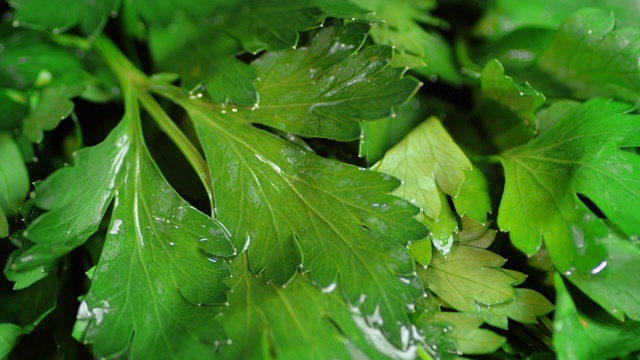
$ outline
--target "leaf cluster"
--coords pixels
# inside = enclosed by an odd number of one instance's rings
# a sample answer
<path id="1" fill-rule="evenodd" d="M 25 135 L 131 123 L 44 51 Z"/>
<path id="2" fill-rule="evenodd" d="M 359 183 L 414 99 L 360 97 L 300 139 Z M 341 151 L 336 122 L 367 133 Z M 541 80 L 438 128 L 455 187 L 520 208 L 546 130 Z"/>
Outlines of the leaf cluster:
<path id="1" fill-rule="evenodd" d="M 7 3 L 0 30 L 0 249 L 5 265 L 0 288 L 0 358 L 134 358 L 185 359 L 292 358 L 454 359 L 462 357 L 592 359 L 632 356 L 640 354 L 640 242 L 640 157 L 639 74 L 640 30 L 632 20 L 640 14 L 632 1 L 457 2 L 428 0 L 357 0 L 75 1 L 13 0 Z"/>

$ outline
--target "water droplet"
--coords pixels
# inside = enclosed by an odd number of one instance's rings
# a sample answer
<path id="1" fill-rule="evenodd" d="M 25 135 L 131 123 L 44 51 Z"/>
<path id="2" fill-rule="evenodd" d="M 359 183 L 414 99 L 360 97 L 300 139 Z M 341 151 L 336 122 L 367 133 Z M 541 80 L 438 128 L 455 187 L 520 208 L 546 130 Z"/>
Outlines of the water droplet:
<path id="1" fill-rule="evenodd" d="M 594 32 L 593 31 L 592 29 L 588 29 L 587 32 L 588 35 L 590 35 Z"/>
<path id="2" fill-rule="evenodd" d="M 337 283 L 333 282 L 332 283 L 322 289 L 322 293 L 329 293 L 333 292 L 336 288 L 337 287 Z"/>
<path id="3" fill-rule="evenodd" d="M 113 222 L 111 229 L 109 230 L 109 234 L 116 235 L 118 234 L 121 226 L 123 222 L 121 219 L 115 219 Z"/>
<path id="4" fill-rule="evenodd" d="M 115 19 L 118 15 L 118 12 L 114 10 L 115 11 L 111 11 L 110 13 L 110 17 Z"/>
<path id="5" fill-rule="evenodd" d="M 596 275 L 598 274 L 605 269 L 608 265 L 608 264 L 607 260 L 603 260 L 602 262 L 592 269 L 590 270 L 590 274 L 592 275 Z"/>
<path id="6" fill-rule="evenodd" d="M 173 242 L 169 242 L 169 245 L 173 247 L 174 245 L 175 247 L 175 243 Z"/>
<path id="7" fill-rule="evenodd" d="M 60 33 L 60 29 L 56 28 L 54 28 L 53 27 L 52 32 L 54 35 L 58 35 Z"/>
<path id="8" fill-rule="evenodd" d="M 17 21 L 13 21 L 12 24 L 13 27 L 19 27 L 20 25 L 21 24 Z"/>

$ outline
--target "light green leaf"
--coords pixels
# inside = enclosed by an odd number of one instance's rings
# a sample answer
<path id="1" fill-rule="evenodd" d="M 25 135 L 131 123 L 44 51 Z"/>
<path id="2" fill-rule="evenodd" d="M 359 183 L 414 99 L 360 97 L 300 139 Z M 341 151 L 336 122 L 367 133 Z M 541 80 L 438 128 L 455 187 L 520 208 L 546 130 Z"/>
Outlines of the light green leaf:
<path id="1" fill-rule="evenodd" d="M 598 274 L 603 266 L 617 260 L 619 251 L 615 250 L 617 240 L 602 220 L 598 218 L 582 203 L 577 194 L 582 194 L 594 202 L 610 221 L 628 235 L 640 233 L 639 205 L 640 193 L 640 181 L 634 172 L 640 171 L 640 158 L 636 155 L 618 149 L 627 146 L 636 146 L 640 145 L 639 117 L 623 113 L 629 110 L 629 105 L 596 98 L 568 111 L 546 131 L 528 144 L 504 153 L 502 159 L 506 178 L 505 191 L 499 211 L 498 224 L 505 231 L 510 231 L 513 243 L 524 252 L 531 255 L 539 249 L 543 236 L 551 258 L 558 270 L 568 274 L 579 273 L 580 277 Z M 636 317 L 639 304 L 636 298 L 622 294 L 614 298 L 601 287 L 599 292 L 588 292 L 595 300 L 612 312 L 621 311 Z M 615 282 L 611 279 L 594 280 L 602 286 L 613 288 L 637 288 L 619 276 Z M 577 283 L 585 292 L 589 285 Z M 637 245 L 629 243 L 630 248 L 637 249 Z"/>
<path id="2" fill-rule="evenodd" d="M 381 22 L 372 24 L 372 38 L 377 43 L 395 46 L 396 55 L 394 66 L 404 66 L 417 69 L 424 76 L 441 77 L 446 80 L 458 84 L 461 80 L 460 74 L 455 65 L 450 46 L 438 32 L 426 30 L 423 24 L 442 25 L 442 21 L 431 17 L 428 11 L 438 6 L 435 1 L 427 0 L 379 0 L 375 1 L 367 0 L 353 0 L 353 2 L 366 9 L 373 11 L 376 19 L 382 20 Z"/>
<path id="3" fill-rule="evenodd" d="M 482 318 L 476 314 L 464 313 L 443 312 L 434 315 L 433 322 L 441 322 L 446 324 L 450 327 L 447 337 L 455 341 L 458 350 L 466 355 L 470 355 L 491 354 L 500 348 L 506 341 L 505 337 L 500 336 L 489 330 L 480 328 L 483 322 Z"/>
<path id="4" fill-rule="evenodd" d="M 172 87 L 171 93 L 164 94 L 180 104 L 187 112 L 194 123 L 209 164 L 214 189 L 217 218 L 229 228 L 237 248 L 247 248 L 251 268 L 256 274 L 264 270 L 266 279 L 284 286 L 291 281 L 299 268 L 310 273 L 313 282 L 322 288 L 337 286 L 352 305 L 359 306 L 365 318 L 378 311 L 384 320 L 383 329 L 397 343 L 400 337 L 400 325 L 408 325 L 406 306 L 424 293 L 415 275 L 413 263 L 406 247 L 408 242 L 423 239 L 427 230 L 412 217 L 418 210 L 407 202 L 388 193 L 399 185 L 398 181 L 388 176 L 320 157 L 307 150 L 270 133 L 251 126 L 251 121 L 270 125 L 278 107 L 269 105 L 271 97 L 265 88 L 260 107 L 256 109 L 238 108 L 234 113 L 202 100 L 190 98 Z M 323 112 L 336 116 L 322 120 L 329 126 L 331 122 L 338 123 L 358 122 L 338 110 L 361 91 L 359 83 L 347 77 L 336 84 L 319 78 L 315 86 L 310 83 L 305 86 L 310 92 L 328 82 L 336 86 L 330 101 L 323 105 Z M 371 96 L 378 102 L 376 109 L 390 108 L 405 99 L 384 96 L 389 79 L 385 78 L 378 86 L 383 95 L 377 94 L 375 83 L 370 83 L 364 97 Z M 300 107 L 300 113 L 292 112 L 289 120 L 292 126 L 304 118 L 315 101 L 306 104 L 303 92 L 299 98 L 289 96 L 285 107 Z M 349 58 L 341 62 L 341 56 L 331 62 L 331 54 L 320 54 L 317 61 L 326 74 L 333 74 L 337 66 L 350 73 Z M 281 73 L 285 80 L 289 75 L 278 59 L 297 56 L 280 53 L 269 56 L 274 62 L 272 71 Z M 326 28 L 319 34 L 320 38 L 341 30 Z M 282 91 L 265 75 L 263 82 L 274 86 L 269 91 Z M 360 24 L 347 25 L 345 32 L 363 28 Z M 306 54 L 315 50 L 305 48 L 291 51 Z M 416 83 L 410 79 L 411 86 L 405 97 L 413 92 Z M 363 52 L 379 51 L 388 52 L 377 46 Z M 268 68 L 266 60 L 260 64 L 261 71 Z M 309 67 L 296 70 L 309 74 Z M 319 129 L 317 136 L 324 134 L 324 129 Z M 406 82 L 398 81 L 400 88 Z M 310 122 L 308 128 L 318 125 Z"/>
<path id="5" fill-rule="evenodd" d="M 431 260 L 432 256 L 432 243 L 430 239 L 425 239 L 411 244 L 409 249 L 412 256 L 415 261 L 424 266 L 428 266 Z"/>
<path id="6" fill-rule="evenodd" d="M 556 274 L 555 281 L 557 296 L 557 307 L 554 319 L 554 345 L 559 360 L 619 358 L 633 352 L 640 350 L 640 323 L 636 321 L 619 322 L 600 310 L 596 305 L 588 301 L 580 307 L 572 297 L 560 275 Z"/>
<path id="7" fill-rule="evenodd" d="M 426 287 L 432 291 L 447 304 L 459 311 L 468 312 L 480 312 L 482 307 L 492 306 L 513 300 L 516 295 L 513 286 L 518 281 L 507 272 L 500 269 L 507 260 L 487 250 L 453 244 L 454 245 L 446 258 L 438 252 L 434 252 L 432 260 L 427 270 L 419 272 Z"/>
<path id="8" fill-rule="evenodd" d="M 404 139 L 393 148 L 385 154 L 384 158 L 372 168 L 378 171 L 384 172 L 402 179 L 404 183 L 393 193 L 410 201 L 421 208 L 430 228 L 434 234 L 434 240 L 441 248 L 451 246 L 452 234 L 457 231 L 457 223 L 447 202 L 446 195 L 456 197 L 464 180 L 464 170 L 471 170 L 471 163 L 451 138 L 437 118 L 432 117 L 417 127 Z"/>
<path id="9" fill-rule="evenodd" d="M 226 359 L 253 358 L 268 358 L 269 353 L 279 359 L 299 359 L 302 353 L 307 359 L 350 358 L 366 354 L 367 358 L 382 359 L 386 357 L 376 351 L 372 339 L 368 338 L 359 326 L 366 326 L 363 319 L 354 314 L 335 287 L 321 291 L 312 284 L 308 276 L 298 276 L 285 288 L 272 284 L 267 284 L 261 276 L 256 277 L 251 273 L 246 256 L 241 256 L 232 262 L 234 277 L 231 285 L 232 291 L 229 298 L 229 307 L 223 309 L 222 323 L 233 341 L 230 345 L 222 348 L 219 355 Z"/>
<path id="10" fill-rule="evenodd" d="M 537 318 L 547 314 L 554 310 L 554 305 L 540 293 L 530 289 L 520 288 L 515 289 L 516 295 L 513 301 L 490 307 L 490 311 L 496 314 L 508 317 L 518 322 L 530 324 L 537 323 Z"/>
<path id="11" fill-rule="evenodd" d="M 344 27 L 338 26 L 326 28 L 316 34 L 309 45 L 296 51 L 273 52 L 265 54 L 253 63 L 260 80 L 257 86 L 260 97 L 259 111 L 248 114 L 251 121 L 304 136 L 319 137 L 341 140 L 352 140 L 361 136 L 361 120 L 374 120 L 388 117 L 392 112 L 391 108 L 403 104 L 419 87 L 417 80 L 407 77 L 402 77 L 403 69 L 389 67 L 393 48 L 386 46 L 370 46 L 358 52 L 370 28 L 366 24 L 352 23 Z"/>
<path id="12" fill-rule="evenodd" d="M 487 249 L 493 242 L 497 233 L 497 230 L 490 229 L 489 226 L 491 222 L 482 223 L 475 221 L 469 217 L 463 217 L 461 220 L 461 228 L 457 234 L 456 240 L 460 245 L 482 249 Z"/>
<path id="13" fill-rule="evenodd" d="M 27 196 L 30 186 L 29 181 L 29 177 L 21 152 L 13 138 L 7 133 L 0 132 L 0 224 L 5 224 L 0 226 L 0 238 L 8 236 L 8 224 L 5 216 L 12 216 L 18 213 L 19 207 L 23 202 Z"/>
<path id="14" fill-rule="evenodd" d="M 121 0 L 107 0 L 87 1 L 65 0 L 53 2 L 45 0 L 16 0 L 9 3 L 15 10 L 15 23 L 13 24 L 35 29 L 47 29 L 52 30 L 54 34 L 69 30 L 75 26 L 79 25 L 84 34 L 91 37 L 96 36 L 100 33 L 106 24 L 110 16 L 114 16 L 117 12 L 120 6 Z"/>
<path id="15" fill-rule="evenodd" d="M 540 57 L 537 64 L 539 68 L 548 73 L 570 90 L 574 98 L 587 99 L 594 97 L 613 97 L 635 103 L 640 99 L 640 73 L 637 60 L 640 55 L 640 29 L 634 28 L 625 28 L 615 29 L 615 19 L 611 13 L 596 9 L 585 9 L 571 16 L 562 26 L 551 45 Z"/>
<path id="16" fill-rule="evenodd" d="M 457 195 L 453 197 L 453 201 L 456 211 L 460 216 L 469 218 L 477 222 L 485 223 L 487 219 L 487 213 L 491 213 L 492 209 L 492 202 L 489 193 L 489 184 L 482 170 L 475 167 L 473 169 L 465 171 L 464 180 Z"/>

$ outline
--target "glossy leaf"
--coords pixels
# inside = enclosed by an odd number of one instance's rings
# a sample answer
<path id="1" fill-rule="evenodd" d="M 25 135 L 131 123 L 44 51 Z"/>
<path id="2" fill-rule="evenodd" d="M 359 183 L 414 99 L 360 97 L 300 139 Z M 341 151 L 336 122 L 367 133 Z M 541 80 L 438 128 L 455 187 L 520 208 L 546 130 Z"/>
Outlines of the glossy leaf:
<path id="1" fill-rule="evenodd" d="M 261 80 L 257 86 L 260 96 L 259 111 L 248 114 L 250 121 L 304 136 L 319 137 L 341 140 L 352 140 L 361 136 L 361 120 L 373 120 L 385 118 L 392 113 L 391 107 L 402 105 L 417 89 L 418 83 L 414 78 L 402 77 L 404 70 L 389 67 L 393 49 L 387 46 L 370 46 L 358 52 L 367 34 L 369 26 L 358 23 L 353 23 L 344 27 L 336 26 L 327 28 L 317 33 L 308 47 L 301 48 L 297 51 L 271 52 L 261 57 L 252 64 Z"/>
<path id="2" fill-rule="evenodd" d="M 235 57 L 244 50 L 254 53 L 265 49 L 276 50 L 295 48 L 298 44 L 300 31 L 320 26 L 326 17 L 363 17 L 363 10 L 350 3 L 338 0 L 295 0 L 258 1 L 250 0 L 224 4 L 198 4 L 197 2 L 184 4 L 186 15 L 177 15 L 173 6 L 161 11 L 167 13 L 158 17 L 172 19 L 171 27 L 163 26 L 154 26 L 150 30 L 151 51 L 163 70 L 181 73 L 184 86 L 190 89 L 203 82 L 213 99 L 220 103 L 231 102 L 235 104 L 252 106 L 258 104 L 260 100 L 255 83 L 257 77 L 255 70 Z M 148 17 L 158 11 L 155 2 L 142 2 L 142 14 Z M 281 21 L 279 14 L 287 13 L 288 21 Z M 197 21 L 208 16 L 214 17 L 214 21 Z M 220 33 L 212 38 L 211 33 Z"/>
<path id="3" fill-rule="evenodd" d="M 538 67 L 549 74 L 557 81 L 570 90 L 575 98 L 584 99 L 595 97 L 613 97 L 635 103 L 640 97 L 640 88 L 637 83 L 640 78 L 637 61 L 640 51 L 640 29 L 634 28 L 623 28 L 615 29 L 615 19 L 612 14 L 598 9 L 585 9 L 573 15 L 563 24 L 549 48 L 541 55 L 538 61 Z"/>
<path id="4" fill-rule="evenodd" d="M 229 345 L 222 348 L 220 354 L 222 358 L 230 359 L 247 358 L 267 358 L 269 354 L 280 359 L 295 359 L 304 353 L 309 359 L 348 358 L 366 354 L 370 359 L 387 358 L 374 349 L 373 339 L 367 337 L 361 327 L 368 328 L 363 319 L 353 313 L 338 292 L 336 287 L 326 289 L 322 291 L 313 285 L 308 276 L 298 276 L 285 288 L 266 283 L 262 276 L 255 277 L 249 269 L 246 256 L 241 256 L 233 262 L 234 279 L 231 283 L 232 292 L 229 298 L 230 307 L 223 309 L 221 321 L 233 341 Z M 390 347 L 388 350 L 399 351 Z"/>
<path id="5" fill-rule="evenodd" d="M 403 140 L 388 152 L 382 160 L 372 168 L 378 171 L 384 172 L 402 179 L 403 183 L 394 193 L 410 201 L 422 209 L 424 216 L 435 222 L 441 220 L 448 225 L 443 230 L 436 233 L 435 239 L 441 248 L 451 247 L 452 241 L 452 233 L 457 232 L 457 225 L 446 200 L 446 195 L 456 197 L 464 180 L 464 170 L 471 170 L 471 165 L 468 159 L 451 138 L 437 118 L 430 118 L 417 127 Z M 452 219 L 447 222 L 445 218 Z"/>
<path id="6" fill-rule="evenodd" d="M 618 150 L 622 147 L 639 145 L 638 116 L 623 114 L 630 109 L 628 105 L 601 99 L 595 99 L 571 109 L 547 130 L 527 145 L 507 152 L 501 156 L 506 175 L 505 194 L 499 209 L 498 223 L 503 230 L 511 232 L 511 239 L 517 247 L 529 254 L 535 253 L 541 245 L 543 235 L 551 258 L 559 271 L 577 272 L 583 275 L 599 273 L 603 265 L 617 257 L 609 239 L 613 236 L 607 225 L 582 203 L 577 194 L 582 194 L 595 203 L 611 222 L 630 235 L 640 233 L 637 204 L 633 199 L 639 198 L 640 183 L 634 173 L 640 165 L 637 155 Z M 638 306 L 632 295 L 610 298 L 607 291 L 603 292 L 598 291 L 589 294 L 608 305 L 608 310 L 613 311 L 621 306 L 636 317 Z M 625 286 L 626 281 L 614 282 L 610 278 L 607 282 L 611 288 Z M 629 244 L 633 248 L 638 246 Z"/>
<path id="7" fill-rule="evenodd" d="M 54 34 L 65 31 L 79 25 L 83 33 L 89 36 L 95 36 L 99 34 L 106 24 L 110 16 L 114 16 L 117 12 L 120 6 L 121 0 L 111 0 L 81 1 L 69 0 L 52 2 L 45 0 L 12 0 L 10 4 L 15 10 L 15 24 L 35 29 L 47 29 L 52 30 Z"/>
<path id="8" fill-rule="evenodd" d="M 632 352 L 640 350 L 640 323 L 633 321 L 619 322 L 597 308 L 597 305 L 590 304 L 585 308 L 577 308 L 576 303 L 560 276 L 556 274 L 555 281 L 555 286 L 557 294 L 557 308 L 554 319 L 555 346 L 559 359 L 565 360 L 573 359 L 606 358 L 614 358 L 623 357 Z"/>
<path id="9" fill-rule="evenodd" d="M 406 305 L 422 295 L 423 291 L 414 274 L 414 267 L 405 244 L 425 237 L 426 229 L 412 217 L 418 210 L 407 202 L 388 193 L 399 185 L 398 181 L 388 176 L 320 157 L 305 149 L 252 126 L 250 122 L 270 124 L 276 107 L 270 109 L 268 92 L 264 90 L 260 108 L 229 111 L 203 101 L 174 93 L 168 94 L 186 110 L 194 123 L 211 171 L 218 219 L 230 229 L 236 247 L 247 249 L 251 268 L 256 274 L 265 271 L 265 279 L 284 286 L 291 281 L 299 268 L 310 273 L 313 282 L 322 288 L 338 286 L 351 304 L 360 306 L 365 317 L 379 311 L 384 320 L 383 329 L 395 342 L 399 341 L 399 325 L 408 324 Z M 335 116 L 327 119 L 339 124 L 353 121 L 348 113 L 341 115 L 339 109 L 360 89 L 358 83 L 345 76 L 333 97 L 322 110 Z M 398 97 L 385 97 L 386 86 L 384 82 L 379 85 L 380 96 L 372 84 L 364 95 L 378 99 L 377 109 L 389 108 L 405 100 Z M 342 65 L 348 73 L 352 68 L 337 59 L 331 68 L 331 55 L 323 54 L 316 60 L 320 65 L 327 61 L 326 75 Z M 291 96 L 287 106 L 296 107 L 306 102 Z M 274 71 L 286 71 L 279 62 L 274 61 Z M 347 31 L 363 28 L 360 24 L 346 26 Z M 336 29 L 327 27 L 319 36 L 333 33 Z M 323 83 L 320 79 L 315 87 L 308 83 L 308 90 L 313 91 Z M 273 60 L 296 55 L 278 53 Z M 415 81 L 409 80 L 411 84 L 405 97 L 413 92 Z M 311 49 L 293 50 L 304 55 L 315 50 Z M 305 110 L 298 115 L 300 120 L 308 114 Z M 267 69 L 267 62 L 262 62 L 262 69 Z M 378 47 L 369 48 L 378 51 L 383 48 Z M 391 69 L 395 77 L 401 75 Z M 309 68 L 300 70 L 308 74 Z M 220 172 L 221 163 L 226 170 Z"/>
<path id="10" fill-rule="evenodd" d="M 216 257 L 235 255 L 226 228 L 189 205 L 174 192 L 162 177 L 139 140 L 132 138 L 126 146 L 130 148 L 123 161 L 123 166 L 116 179 L 114 205 L 109 229 L 100 260 L 93 275 L 91 288 L 80 305 L 74 336 L 86 343 L 91 343 L 96 355 L 109 357 L 127 352 L 133 356 L 151 356 L 155 358 L 202 357 L 214 352 L 214 341 L 225 340 L 224 332 L 215 319 L 218 313 L 215 309 L 204 305 L 225 304 L 227 287 L 219 280 L 230 275 L 223 261 Z"/>
<path id="11" fill-rule="evenodd" d="M 28 270 L 65 254 L 84 243 L 96 231 L 114 195 L 116 175 L 121 171 L 124 159 L 129 149 L 129 136 L 124 128 L 125 125 L 120 125 L 101 143 L 93 147 L 80 150 L 75 157 L 75 166 L 62 168 L 37 185 L 34 201 L 37 206 L 49 211 L 36 219 L 26 230 L 24 235 L 36 245 L 24 253 L 14 264 L 16 270 Z"/>

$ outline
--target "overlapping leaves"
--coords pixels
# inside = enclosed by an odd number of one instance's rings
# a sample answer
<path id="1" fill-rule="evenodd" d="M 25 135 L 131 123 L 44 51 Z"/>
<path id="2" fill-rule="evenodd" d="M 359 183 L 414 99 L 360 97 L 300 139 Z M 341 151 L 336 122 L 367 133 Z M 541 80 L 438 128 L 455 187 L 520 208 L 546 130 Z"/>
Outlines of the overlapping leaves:
<path id="1" fill-rule="evenodd" d="M 572 274 L 576 271 L 575 282 L 598 302 L 613 313 L 626 313 L 636 319 L 638 306 L 635 282 L 619 273 L 609 278 L 608 266 L 629 256 L 638 256 L 637 245 L 621 239 L 580 200 L 579 194 L 587 197 L 600 209 L 611 223 L 628 235 L 640 234 L 638 202 L 633 199 L 640 199 L 640 181 L 635 174 L 640 169 L 640 160 L 637 155 L 624 151 L 619 148 L 639 146 L 640 142 L 639 121 L 637 116 L 625 114 L 630 107 L 626 104 L 596 98 L 570 110 L 543 133 L 526 145 L 506 152 L 501 156 L 506 178 L 505 191 L 499 211 L 498 222 L 502 230 L 508 230 L 515 245 L 528 254 L 534 254 L 542 245 L 542 237 L 558 270 Z M 612 297 L 611 289 L 623 287 L 627 290 Z M 630 248 L 623 257 L 620 246 Z"/>
<path id="2" fill-rule="evenodd" d="M 92 273 L 92 287 L 80 306 L 74 335 L 86 343 L 93 343 L 95 353 L 105 357 L 129 352 L 134 356 L 143 354 L 161 358 L 174 358 L 178 356 L 201 356 L 214 351 L 213 341 L 224 339 L 224 332 L 215 321 L 216 312 L 202 305 L 225 304 L 227 287 L 219 281 L 230 273 L 218 256 L 232 256 L 235 252 L 224 227 L 188 204 L 169 187 L 148 154 L 141 136 L 135 94 L 128 93 L 127 115 L 102 144 L 78 152 L 76 165 L 56 172 L 39 186 L 34 201 L 40 207 L 50 211 L 35 220 L 24 233 L 36 245 L 21 255 L 12 266 L 18 269 L 27 269 L 60 256 L 83 243 L 94 233 L 113 198 L 110 226 L 99 262 Z"/>
<path id="3" fill-rule="evenodd" d="M 464 180 L 464 170 L 471 170 L 471 163 L 451 138 L 437 118 L 430 118 L 417 127 L 403 140 L 386 154 L 382 160 L 373 169 L 393 175 L 403 180 L 403 184 L 394 193 L 409 200 L 422 209 L 422 219 L 428 226 L 432 233 L 432 237 L 436 244 L 441 250 L 446 252 L 452 245 L 453 233 L 457 232 L 457 223 L 446 199 L 447 195 L 456 197 Z"/>
<path id="4" fill-rule="evenodd" d="M 385 116 L 392 106 L 400 105 L 416 88 L 416 80 L 400 78 L 403 72 L 388 68 L 391 54 L 389 47 L 375 46 L 356 53 L 359 44 L 352 45 L 353 39 L 364 39 L 367 28 L 356 23 L 343 27 L 330 27 L 320 31 L 307 48 L 269 55 L 255 65 L 258 72 L 264 74 L 260 108 L 240 108 L 230 111 L 202 101 L 175 94 L 167 94 L 184 107 L 194 123 L 211 169 L 218 219 L 228 227 L 237 248 L 247 248 L 250 268 L 257 273 L 265 271 L 265 279 L 286 286 L 300 269 L 310 272 L 311 280 L 323 289 L 338 286 L 350 303 L 361 307 L 364 317 L 378 313 L 386 320 L 380 325 L 397 342 L 399 338 L 399 324 L 408 324 L 405 307 L 423 293 L 405 245 L 426 235 L 426 229 L 411 217 L 418 209 L 401 199 L 386 193 L 400 185 L 398 181 L 388 176 L 319 157 L 306 149 L 252 126 L 251 122 L 260 123 L 296 133 L 330 137 L 339 128 L 357 129 L 360 119 L 373 119 Z M 294 80 L 288 72 L 310 74 Z M 285 98 L 281 96 L 290 86 L 297 90 Z M 307 118 L 317 119 L 310 123 Z"/>

